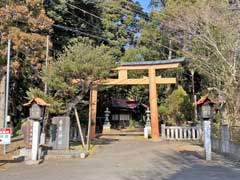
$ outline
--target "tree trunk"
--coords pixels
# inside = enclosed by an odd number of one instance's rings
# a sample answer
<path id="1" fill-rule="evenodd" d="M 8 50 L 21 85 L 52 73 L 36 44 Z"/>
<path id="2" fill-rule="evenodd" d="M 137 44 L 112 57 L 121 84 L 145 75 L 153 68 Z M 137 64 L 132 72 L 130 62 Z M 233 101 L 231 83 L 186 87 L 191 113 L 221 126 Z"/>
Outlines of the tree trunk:
<path id="1" fill-rule="evenodd" d="M 73 98 L 72 101 L 67 104 L 66 109 L 66 115 L 69 116 L 73 108 L 75 108 L 77 104 L 78 104 L 83 100 L 84 96 L 84 95 L 82 92 L 81 94 Z"/>
<path id="2" fill-rule="evenodd" d="M 4 127 L 5 110 L 5 103 L 6 87 L 6 75 L 5 75 L 1 77 L 0 80 L 0 128 L 3 127 Z"/>

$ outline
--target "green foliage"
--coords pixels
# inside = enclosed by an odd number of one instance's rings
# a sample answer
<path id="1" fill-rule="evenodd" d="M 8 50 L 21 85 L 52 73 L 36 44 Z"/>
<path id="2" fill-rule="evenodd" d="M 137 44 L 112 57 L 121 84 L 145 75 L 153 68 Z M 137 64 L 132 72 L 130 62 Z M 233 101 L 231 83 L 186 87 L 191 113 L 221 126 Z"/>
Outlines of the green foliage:
<path id="1" fill-rule="evenodd" d="M 211 125 L 211 136 L 214 138 L 220 138 L 220 122 L 212 122 Z"/>
<path id="2" fill-rule="evenodd" d="M 103 0 L 101 1 L 102 13 L 102 20 L 103 30 L 104 28 L 103 35 L 109 40 L 108 45 L 115 48 L 114 54 L 118 57 L 120 58 L 123 54 L 127 46 L 128 47 L 134 45 L 136 40 L 135 35 L 139 32 L 139 28 L 138 23 L 142 17 L 144 17 L 147 15 L 142 11 L 142 7 L 136 2 L 132 0 L 111 0 L 107 1 Z"/>
<path id="3" fill-rule="evenodd" d="M 111 68 L 115 67 L 114 59 L 110 48 L 104 45 L 98 46 L 94 46 L 92 42 L 87 39 L 83 40 L 73 40 L 65 49 L 63 53 L 59 56 L 58 60 L 50 65 L 48 69 L 45 69 L 43 75 L 43 79 L 48 85 L 55 99 L 62 101 L 65 105 L 73 100 L 76 96 L 80 95 L 82 97 L 87 93 L 92 82 L 103 78 L 107 76 Z"/>
<path id="4" fill-rule="evenodd" d="M 139 122 L 135 120 L 131 120 L 133 119 L 129 120 L 129 128 L 132 129 L 139 127 Z"/>
<path id="5" fill-rule="evenodd" d="M 138 38 L 136 40 L 136 44 L 132 47 L 127 48 L 125 52 L 125 53 L 121 59 L 123 61 L 136 61 L 153 60 L 168 59 L 169 49 L 167 48 L 169 45 L 168 39 L 165 32 L 160 29 L 159 28 L 160 22 L 155 20 L 156 19 L 155 15 L 157 14 L 151 12 L 150 16 L 151 20 L 150 21 L 140 20 L 139 24 L 140 28 L 140 34 Z"/>
<path id="6" fill-rule="evenodd" d="M 138 100 L 145 103 L 148 102 L 149 91 L 147 87 L 146 89 L 146 86 L 132 86 L 128 91 L 127 93 L 127 97 L 130 98 L 137 100 Z"/>
<path id="7" fill-rule="evenodd" d="M 190 101 L 188 96 L 184 90 L 181 86 L 177 86 L 179 87 L 173 91 L 167 98 L 165 103 L 159 106 L 159 112 L 161 117 L 167 119 L 162 119 L 163 121 L 167 121 L 168 124 L 175 125 L 183 124 L 185 122 L 189 120 L 191 120 L 192 108 Z"/>
<path id="8" fill-rule="evenodd" d="M 21 135 L 21 133 L 22 133 L 20 129 L 21 129 L 22 124 L 27 121 L 27 118 L 22 118 L 24 119 L 20 119 L 15 126 L 13 130 L 13 136 L 15 137 Z"/>
<path id="9" fill-rule="evenodd" d="M 84 35 L 67 29 L 76 29 L 83 33 L 91 34 L 95 36 L 101 36 L 102 32 L 101 31 L 101 21 L 97 16 L 100 16 L 101 10 L 99 6 L 99 1 L 97 0 L 85 1 L 87 0 L 52 0 L 50 1 L 45 1 L 45 8 L 49 17 L 53 19 L 56 25 L 64 26 L 62 29 L 58 26 L 54 26 L 53 29 L 54 33 L 52 34 L 52 38 L 55 50 L 61 50 L 68 43 L 70 39 L 78 37 Z M 96 17 L 94 17 L 89 14 L 83 11 L 89 12 L 95 15 Z"/>
<path id="10" fill-rule="evenodd" d="M 228 115 L 224 119 L 228 118 L 235 125 L 240 119 L 239 113 L 240 109 L 240 106 L 236 97 L 238 97 L 240 92 L 239 79 L 240 60 L 239 51 L 239 36 L 240 14 L 229 7 L 229 1 L 225 0 L 195 0 L 193 1 L 169 0 L 169 2 L 163 11 L 161 11 L 162 15 L 162 23 L 172 32 L 180 32 L 178 33 L 173 33 L 176 41 L 183 42 L 180 47 L 181 50 L 190 63 L 191 68 L 195 69 L 202 74 L 208 77 L 208 86 L 210 86 L 217 91 L 221 105 L 226 104 Z"/>
<path id="11" fill-rule="evenodd" d="M 58 100 L 55 99 L 51 96 L 46 94 L 41 90 L 37 88 L 30 88 L 28 92 L 27 90 L 27 95 L 29 99 L 31 99 L 35 97 L 38 97 L 42 99 L 49 104 L 51 105 L 47 108 L 47 110 L 48 112 L 54 114 L 60 114 L 64 113 L 64 110 L 63 103 L 62 103 Z"/>

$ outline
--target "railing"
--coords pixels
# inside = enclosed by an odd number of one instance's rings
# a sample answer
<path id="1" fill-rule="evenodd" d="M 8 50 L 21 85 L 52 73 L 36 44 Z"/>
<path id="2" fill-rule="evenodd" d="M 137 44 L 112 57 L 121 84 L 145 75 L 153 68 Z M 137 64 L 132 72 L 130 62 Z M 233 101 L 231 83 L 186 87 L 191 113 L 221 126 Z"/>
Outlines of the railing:
<path id="1" fill-rule="evenodd" d="M 172 140 L 199 140 L 201 135 L 201 130 L 200 126 L 193 127 L 183 126 L 169 126 L 161 125 L 161 135 L 163 139 Z"/>

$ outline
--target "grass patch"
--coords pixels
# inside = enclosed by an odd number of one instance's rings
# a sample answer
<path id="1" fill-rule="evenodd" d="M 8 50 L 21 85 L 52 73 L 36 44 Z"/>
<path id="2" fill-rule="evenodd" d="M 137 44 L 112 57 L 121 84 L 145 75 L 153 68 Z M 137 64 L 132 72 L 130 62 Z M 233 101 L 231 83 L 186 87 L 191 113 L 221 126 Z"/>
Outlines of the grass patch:
<path id="1" fill-rule="evenodd" d="M 70 149 L 73 150 L 79 150 L 80 152 L 84 152 L 84 150 L 85 150 L 80 142 L 74 142 L 70 143 Z M 93 154 L 96 150 L 96 145 L 92 143 L 90 145 L 89 151 L 89 155 Z"/>

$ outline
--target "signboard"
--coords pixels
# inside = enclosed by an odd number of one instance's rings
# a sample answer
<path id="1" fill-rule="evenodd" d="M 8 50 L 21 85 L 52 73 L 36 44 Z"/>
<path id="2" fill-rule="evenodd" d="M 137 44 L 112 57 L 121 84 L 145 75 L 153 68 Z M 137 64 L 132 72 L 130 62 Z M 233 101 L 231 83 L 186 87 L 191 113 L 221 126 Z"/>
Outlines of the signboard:
<path id="1" fill-rule="evenodd" d="M 11 128 L 0 128 L 0 144 L 10 144 L 11 142 Z"/>

